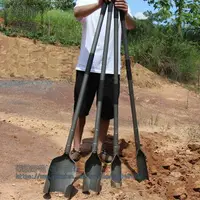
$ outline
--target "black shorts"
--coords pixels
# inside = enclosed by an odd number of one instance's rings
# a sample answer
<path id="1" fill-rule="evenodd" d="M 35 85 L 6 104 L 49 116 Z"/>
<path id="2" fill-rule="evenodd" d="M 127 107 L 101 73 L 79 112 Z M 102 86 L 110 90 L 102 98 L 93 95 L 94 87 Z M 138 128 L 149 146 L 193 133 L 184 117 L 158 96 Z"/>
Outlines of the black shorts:
<path id="1" fill-rule="evenodd" d="M 104 89 L 104 93 L 103 97 L 101 115 L 101 119 L 105 120 L 109 120 L 114 118 L 114 75 L 110 74 L 106 74 L 105 76 Z M 81 108 L 80 112 L 79 117 L 83 117 L 89 115 L 89 112 L 93 103 L 96 93 L 98 98 L 98 91 L 100 80 L 100 74 L 91 72 L 88 80 L 85 94 Z M 83 80 L 85 71 L 76 71 L 76 80 L 74 90 L 74 112 L 76 107 Z M 118 76 L 119 80 L 118 91 L 118 97 L 119 99 L 120 89 L 120 76 Z M 97 101 L 96 104 L 97 106 Z"/>

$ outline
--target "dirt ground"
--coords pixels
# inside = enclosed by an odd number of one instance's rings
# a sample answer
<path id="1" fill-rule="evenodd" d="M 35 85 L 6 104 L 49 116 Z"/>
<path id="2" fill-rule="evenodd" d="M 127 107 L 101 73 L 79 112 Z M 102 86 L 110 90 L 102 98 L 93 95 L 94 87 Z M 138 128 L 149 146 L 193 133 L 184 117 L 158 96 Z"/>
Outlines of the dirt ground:
<path id="1" fill-rule="evenodd" d="M 1 167 L 0 172 L 0 200 L 14 199 L 18 200 L 61 199 L 66 199 L 60 194 L 56 193 L 49 196 L 43 194 L 44 180 L 50 163 L 53 158 L 62 155 L 71 124 L 73 101 L 73 86 L 74 67 L 77 59 L 78 49 L 64 48 L 49 45 L 45 45 L 25 39 L 11 38 L 0 35 L 0 73 L 1 77 L 0 86 L 0 132 L 1 136 L 0 145 L 1 149 L 0 154 Z M 140 183 L 135 180 L 134 175 L 137 171 L 135 155 L 135 147 L 127 83 L 122 82 L 119 106 L 119 132 L 121 152 L 122 170 L 124 177 L 121 189 L 111 188 L 110 179 L 101 179 L 102 189 L 99 195 L 82 193 L 82 179 L 78 179 L 74 184 L 76 191 L 72 199 L 107 199 L 120 200 L 124 199 L 151 200 L 168 200 L 179 199 L 196 200 L 200 199 L 200 100 L 200 96 L 182 87 L 178 84 L 173 84 L 163 79 L 139 65 L 133 65 L 137 114 L 142 147 L 147 157 L 147 162 L 149 173 L 149 180 Z M 96 109 L 94 104 L 91 111 L 84 131 L 82 148 L 87 151 L 92 143 L 95 114 Z M 84 165 L 89 155 L 89 151 L 77 164 L 78 170 L 77 175 L 84 172 Z M 107 143 L 108 149 L 112 148 L 113 121 L 111 121 Z M 110 165 L 104 169 L 103 175 L 110 175 Z M 122 81 L 126 79 L 123 71 L 122 71 Z"/>

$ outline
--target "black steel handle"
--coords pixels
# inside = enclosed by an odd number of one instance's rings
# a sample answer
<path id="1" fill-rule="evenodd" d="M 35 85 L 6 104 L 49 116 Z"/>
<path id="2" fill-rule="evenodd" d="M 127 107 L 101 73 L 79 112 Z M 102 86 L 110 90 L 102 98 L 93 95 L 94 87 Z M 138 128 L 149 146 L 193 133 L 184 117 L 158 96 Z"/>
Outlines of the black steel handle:
<path id="1" fill-rule="evenodd" d="M 114 155 L 118 155 L 119 151 L 118 138 L 118 102 L 118 96 L 119 78 L 118 74 L 119 68 L 118 70 L 119 60 L 119 33 L 118 35 L 119 29 L 119 13 L 118 9 L 114 6 L 114 130 L 113 149 Z"/>
<path id="2" fill-rule="evenodd" d="M 96 153 L 98 149 L 98 138 L 100 130 L 100 121 L 101 117 L 102 103 L 104 91 L 104 85 L 105 75 L 107 60 L 108 49 L 109 45 L 110 31 L 112 16 L 113 3 L 111 2 L 109 2 L 108 9 L 108 16 L 107 20 L 106 31 L 104 47 L 102 63 L 102 66 L 100 80 L 99 92 L 97 106 L 96 118 L 95 125 L 95 130 L 93 146 L 92 151 L 94 153 Z"/>

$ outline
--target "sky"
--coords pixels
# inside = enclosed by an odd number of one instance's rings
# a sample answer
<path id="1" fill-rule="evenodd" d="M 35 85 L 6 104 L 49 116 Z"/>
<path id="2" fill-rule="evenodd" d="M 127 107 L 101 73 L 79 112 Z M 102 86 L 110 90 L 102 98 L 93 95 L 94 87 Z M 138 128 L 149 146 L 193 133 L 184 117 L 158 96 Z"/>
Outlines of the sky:
<path id="1" fill-rule="evenodd" d="M 147 11 L 148 10 L 152 11 L 154 10 L 153 6 L 149 6 L 147 2 L 148 1 L 140 0 L 127 0 L 128 3 L 130 7 L 131 11 L 132 14 L 137 18 L 141 19 L 145 19 L 145 15 L 144 17 L 143 12 Z"/>

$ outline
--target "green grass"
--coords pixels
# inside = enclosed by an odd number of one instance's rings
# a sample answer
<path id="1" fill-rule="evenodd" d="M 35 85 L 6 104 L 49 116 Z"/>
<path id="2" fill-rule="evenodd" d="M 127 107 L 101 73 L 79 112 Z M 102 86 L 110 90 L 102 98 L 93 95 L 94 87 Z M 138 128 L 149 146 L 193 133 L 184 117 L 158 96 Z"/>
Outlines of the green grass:
<path id="1" fill-rule="evenodd" d="M 81 25 L 74 17 L 72 11 L 64 12 L 63 12 L 59 10 L 52 10 L 45 12 L 43 16 L 43 24 L 42 21 L 42 16 L 39 12 L 35 18 L 25 18 L 22 13 L 19 17 L 19 12 L 18 15 L 13 15 L 11 11 L 7 12 L 8 20 L 8 22 L 10 29 L 6 31 L 6 35 L 14 34 L 10 32 L 15 32 L 15 34 L 25 35 L 23 36 L 30 38 L 38 39 L 46 43 L 52 43 L 50 44 L 60 43 L 64 45 L 80 45 L 81 35 Z"/>
<path id="2" fill-rule="evenodd" d="M 2 18 L 4 14 L 3 15 L 3 11 L 0 11 L 0 17 Z"/>
<path id="3" fill-rule="evenodd" d="M 79 22 L 74 18 L 72 11 L 66 12 L 62 12 L 58 10 L 52 10 L 48 12 L 47 12 L 44 17 L 45 30 L 44 34 L 49 36 L 53 37 L 62 44 L 65 45 L 78 45 L 80 44 L 81 36 L 81 26 Z M 39 18 L 36 19 L 39 20 Z"/>

